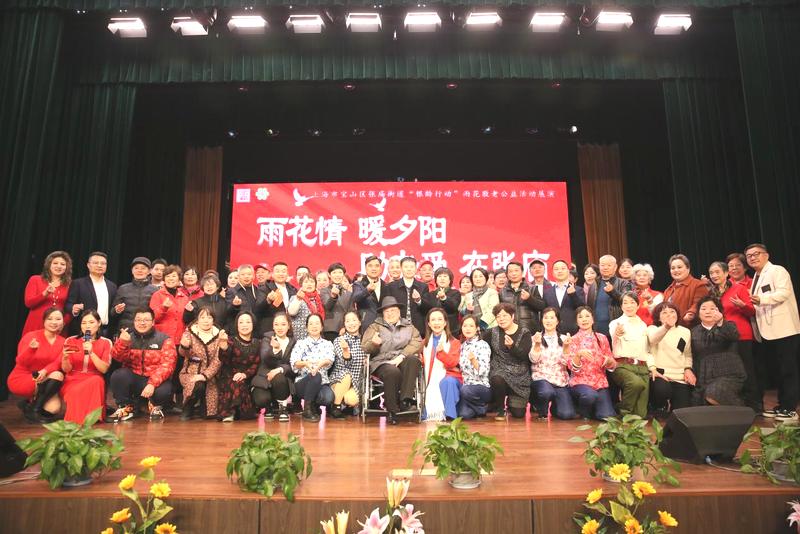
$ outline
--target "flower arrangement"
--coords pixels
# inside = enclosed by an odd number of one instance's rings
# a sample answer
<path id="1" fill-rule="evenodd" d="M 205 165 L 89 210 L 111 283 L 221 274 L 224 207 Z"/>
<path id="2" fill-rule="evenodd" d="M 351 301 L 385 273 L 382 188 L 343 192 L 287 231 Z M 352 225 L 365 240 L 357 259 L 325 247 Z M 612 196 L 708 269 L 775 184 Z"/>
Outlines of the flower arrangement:
<path id="1" fill-rule="evenodd" d="M 621 483 L 615 499 L 609 499 L 608 507 L 600 501 L 604 498 L 603 489 L 597 489 L 590 491 L 583 506 L 590 511 L 601 515 L 596 518 L 584 513 L 576 512 L 575 521 L 580 528 L 581 534 L 603 534 L 609 531 L 604 523 L 610 518 L 617 527 L 617 531 L 626 534 L 661 534 L 666 533 L 668 527 L 678 527 L 678 521 L 667 511 L 658 511 L 658 519 L 651 519 L 646 516 L 641 519 L 637 518 L 637 510 L 648 496 L 656 494 L 655 488 L 648 482 L 631 480 L 631 468 L 626 464 L 615 464 L 608 469 L 607 474 L 612 480 Z"/>
<path id="2" fill-rule="evenodd" d="M 113 534 L 117 533 L 130 534 L 178 534 L 175 525 L 168 523 L 155 524 L 165 517 L 173 508 L 167 505 L 164 501 L 171 493 L 171 489 L 166 481 L 152 483 L 149 489 L 149 495 L 144 506 L 135 487 L 137 480 L 153 481 L 155 477 L 154 467 L 161 461 L 159 457 L 151 456 L 140 461 L 140 466 L 144 469 L 136 475 L 130 474 L 124 477 L 118 485 L 121 493 L 135 504 L 138 511 L 138 518 L 136 518 L 129 507 L 123 508 L 113 513 L 109 519 L 114 525 L 105 529 L 101 534 Z"/>
<path id="3" fill-rule="evenodd" d="M 387 505 L 384 515 L 381 515 L 379 508 L 374 509 L 364 522 L 357 522 L 362 528 L 357 534 L 424 534 L 423 525 L 419 518 L 423 512 L 415 511 L 412 504 L 402 504 L 408 492 L 410 481 L 406 480 L 393 480 L 387 478 Z M 343 511 L 336 514 L 335 518 L 320 522 L 323 534 L 347 534 L 347 529 L 349 518 L 349 512 Z"/>
<path id="4" fill-rule="evenodd" d="M 620 419 L 615 417 L 608 418 L 594 429 L 595 437 L 587 439 L 579 436 L 570 438 L 569 442 L 586 443 L 584 454 L 585 461 L 590 467 L 590 474 L 594 476 L 601 475 L 617 464 L 623 464 L 633 468 L 639 467 L 646 476 L 652 468 L 655 472 L 654 481 L 678 487 L 679 481 L 675 476 L 669 473 L 668 468 L 678 473 L 682 470 L 676 462 L 664 456 L 660 450 L 659 445 L 663 437 L 663 427 L 653 418 L 652 428 L 655 439 L 654 441 L 647 429 L 647 421 L 636 415 L 626 415 Z M 580 431 L 593 429 L 591 425 L 582 425 L 576 428 Z"/>
<path id="5" fill-rule="evenodd" d="M 758 439 L 762 454 L 755 456 L 751 455 L 750 449 L 745 449 L 738 461 L 741 466 L 741 471 L 747 473 L 759 473 L 765 476 L 774 484 L 784 481 L 800 484 L 800 426 L 782 423 L 769 430 L 756 426 L 751 427 L 743 439 L 746 443 L 752 436 Z"/>
<path id="6" fill-rule="evenodd" d="M 786 503 L 791 506 L 792 512 L 787 516 L 787 520 L 790 526 L 796 526 L 798 534 L 800 534 L 800 502 L 796 501 L 791 501 Z"/>

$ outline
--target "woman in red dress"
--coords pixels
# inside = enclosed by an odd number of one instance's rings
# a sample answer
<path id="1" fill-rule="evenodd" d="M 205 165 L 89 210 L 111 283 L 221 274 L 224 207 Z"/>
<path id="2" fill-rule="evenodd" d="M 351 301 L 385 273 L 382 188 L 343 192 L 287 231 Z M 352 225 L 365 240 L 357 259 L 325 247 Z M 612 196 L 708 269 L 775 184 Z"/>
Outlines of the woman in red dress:
<path id="1" fill-rule="evenodd" d="M 8 391 L 28 401 L 20 404 L 27 419 L 33 422 L 51 422 L 60 409 L 60 400 L 57 394 L 62 384 L 63 375 L 59 370 L 64 339 L 59 335 L 64 325 L 64 312 L 59 308 L 51 307 L 44 311 L 43 329 L 35 330 L 24 335 L 19 343 L 15 366 L 7 378 Z"/>
<path id="2" fill-rule="evenodd" d="M 180 283 L 182 275 L 182 269 L 176 265 L 168 265 L 164 271 L 164 285 L 152 295 L 150 302 L 150 308 L 154 311 L 155 329 L 172 337 L 177 346 L 180 342 L 181 337 L 184 331 L 183 314 L 186 305 L 189 301 L 189 297 L 181 290 Z"/>
<path id="3" fill-rule="evenodd" d="M 85 334 L 66 338 L 61 360 L 61 368 L 65 376 L 61 392 L 66 408 L 64 420 L 81 424 L 87 415 L 96 409 L 105 406 L 105 386 L 104 375 L 110 365 L 112 344 L 109 339 L 99 336 L 101 322 L 99 314 L 94 310 L 85 310 L 80 317 L 80 330 Z"/>
<path id="4" fill-rule="evenodd" d="M 54 251 L 47 256 L 45 260 L 42 274 L 32 275 L 27 284 L 24 295 L 25 306 L 30 310 L 23 328 L 22 335 L 40 329 L 42 325 L 42 315 L 45 310 L 51 307 L 59 308 L 63 310 L 71 281 L 72 271 L 72 261 L 70 255 L 63 251 Z M 70 321 L 71 315 L 65 315 L 65 325 Z"/>

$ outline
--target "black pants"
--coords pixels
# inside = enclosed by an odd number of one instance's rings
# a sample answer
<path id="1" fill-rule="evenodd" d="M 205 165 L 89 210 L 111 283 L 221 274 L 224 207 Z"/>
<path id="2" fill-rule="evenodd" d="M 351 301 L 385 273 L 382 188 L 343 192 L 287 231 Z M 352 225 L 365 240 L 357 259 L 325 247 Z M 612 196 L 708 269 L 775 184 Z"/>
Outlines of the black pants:
<path id="1" fill-rule="evenodd" d="M 339 336 L 338 332 L 330 331 L 327 331 L 323 332 L 323 338 L 327 340 L 332 342 Z"/>
<path id="2" fill-rule="evenodd" d="M 113 395 L 118 406 L 132 406 L 148 383 L 148 377 L 136 374 L 129 368 L 123 367 L 118 369 L 112 374 L 110 382 Z M 163 406 L 172 398 L 172 385 L 171 381 L 167 380 L 157 387 L 149 401 L 156 406 Z"/>
<path id="3" fill-rule="evenodd" d="M 737 345 L 739 354 L 743 364 L 744 369 L 747 375 L 742 392 L 744 403 L 758 413 L 763 411 L 763 391 L 760 386 L 755 364 L 752 340 L 740 340 Z"/>
<path id="4" fill-rule="evenodd" d="M 384 383 L 384 403 L 386 410 L 392 413 L 397 413 L 400 409 L 400 400 L 413 400 L 415 397 L 415 391 L 417 382 L 421 368 L 421 362 L 416 356 L 410 356 L 405 358 L 397 367 L 390 363 L 385 363 L 379 366 L 372 374 L 378 377 Z"/>
<path id="5" fill-rule="evenodd" d="M 506 405 L 505 397 L 509 396 L 508 409 L 513 418 L 524 418 L 528 399 L 523 399 L 515 394 L 502 376 L 495 375 L 490 378 L 490 385 L 492 397 L 492 402 L 498 411 Z"/>
<path id="6" fill-rule="evenodd" d="M 667 381 L 659 378 L 650 381 L 650 403 L 655 410 L 660 410 L 667 411 L 667 404 L 669 401 L 669 409 L 672 410 L 689 407 L 691 406 L 691 388 L 688 384 L 684 384 L 677 382 Z"/>
<path id="7" fill-rule="evenodd" d="M 284 373 L 278 373 L 270 382 L 270 389 L 264 389 L 256 386 L 252 390 L 252 395 L 255 406 L 259 408 L 269 408 L 273 401 L 284 401 L 290 396 L 290 386 L 289 381 Z"/>
<path id="8" fill-rule="evenodd" d="M 773 340 L 764 340 L 763 344 L 768 353 L 777 360 L 780 368 L 780 374 L 778 382 L 778 400 L 780 409 L 784 410 L 795 411 L 797 407 L 800 385 L 798 381 L 798 347 L 800 343 L 800 334 Z"/>

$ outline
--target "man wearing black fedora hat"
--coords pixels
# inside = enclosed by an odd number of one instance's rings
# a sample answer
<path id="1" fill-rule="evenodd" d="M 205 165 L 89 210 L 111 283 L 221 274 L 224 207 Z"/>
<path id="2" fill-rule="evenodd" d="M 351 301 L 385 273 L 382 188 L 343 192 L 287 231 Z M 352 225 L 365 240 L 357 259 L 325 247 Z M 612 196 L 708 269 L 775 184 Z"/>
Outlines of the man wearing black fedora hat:
<path id="1" fill-rule="evenodd" d="M 384 404 L 389 414 L 386 420 L 391 424 L 397 424 L 397 413 L 409 409 L 414 404 L 415 388 L 421 368 L 419 354 L 422 348 L 422 340 L 420 334 L 408 318 L 401 318 L 401 308 L 394 296 L 386 296 L 377 311 L 382 315 L 367 328 L 362 339 L 362 349 L 371 356 L 369 372 L 384 382 Z"/>

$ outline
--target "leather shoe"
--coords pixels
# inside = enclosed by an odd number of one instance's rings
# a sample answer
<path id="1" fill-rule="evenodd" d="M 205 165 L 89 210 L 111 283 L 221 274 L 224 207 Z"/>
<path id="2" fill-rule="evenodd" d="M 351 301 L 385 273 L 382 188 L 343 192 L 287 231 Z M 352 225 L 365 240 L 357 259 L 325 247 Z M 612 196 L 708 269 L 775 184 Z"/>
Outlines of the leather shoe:
<path id="1" fill-rule="evenodd" d="M 319 422 L 320 420 L 320 416 L 315 413 L 314 412 L 311 408 L 312 407 L 308 407 L 307 409 L 303 411 L 302 418 L 307 421 L 312 422 Z"/>
<path id="2" fill-rule="evenodd" d="M 390 412 L 387 416 L 387 423 L 391 425 L 398 425 L 398 421 L 397 416 L 396 414 Z"/>

